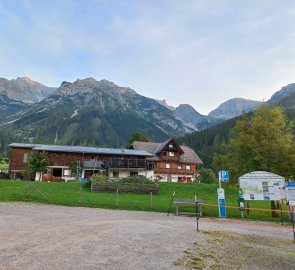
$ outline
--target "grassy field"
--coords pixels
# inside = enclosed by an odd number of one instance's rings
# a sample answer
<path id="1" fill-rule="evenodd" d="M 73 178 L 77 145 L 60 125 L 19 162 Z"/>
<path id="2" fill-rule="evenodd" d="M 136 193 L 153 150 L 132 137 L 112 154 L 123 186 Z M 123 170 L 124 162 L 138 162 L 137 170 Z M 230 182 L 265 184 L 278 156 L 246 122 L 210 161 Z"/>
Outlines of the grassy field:
<path id="1" fill-rule="evenodd" d="M 80 183 L 60 183 L 32 182 L 8 180 L 0 180 L 0 201 L 27 201 L 54 204 L 70 206 L 95 207 L 102 208 L 148 211 L 167 212 L 170 204 L 173 192 L 175 191 L 175 199 L 193 199 L 196 197 L 205 201 L 205 204 L 217 204 L 217 185 L 211 184 L 181 183 L 160 183 L 160 195 L 153 195 L 152 200 L 152 209 L 150 202 L 150 195 L 130 194 L 119 193 L 118 198 L 118 205 L 116 193 L 108 193 L 104 192 L 96 193 L 91 193 L 90 186 L 85 183 L 81 184 L 82 188 L 80 192 Z M 238 206 L 238 190 L 236 186 L 225 186 L 226 206 Z M 280 221 L 282 217 L 276 218 L 271 218 L 271 212 L 250 210 L 250 219 Z M 218 207 L 206 205 L 203 210 L 203 216 L 218 217 Z M 250 208 L 263 208 L 270 209 L 270 202 L 258 202 L 250 201 Z M 227 209 L 227 216 L 230 218 L 241 218 L 239 209 Z M 185 206 L 181 208 L 181 212 L 195 212 L 195 206 Z M 287 213 L 283 213 L 283 221 L 287 220 Z M 173 205 L 170 211 L 175 213 L 175 208 Z M 287 209 L 284 205 L 282 209 Z"/>

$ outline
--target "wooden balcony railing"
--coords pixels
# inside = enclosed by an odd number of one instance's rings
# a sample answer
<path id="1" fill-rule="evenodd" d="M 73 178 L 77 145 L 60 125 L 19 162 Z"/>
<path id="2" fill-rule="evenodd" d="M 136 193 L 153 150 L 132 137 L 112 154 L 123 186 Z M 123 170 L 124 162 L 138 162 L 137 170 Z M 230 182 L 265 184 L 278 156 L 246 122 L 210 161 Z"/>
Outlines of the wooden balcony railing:
<path id="1" fill-rule="evenodd" d="M 157 174 L 157 173 L 160 174 L 160 173 L 167 174 L 195 174 L 196 172 L 195 170 L 191 169 L 184 169 L 168 168 L 155 168 L 155 169 L 154 173 Z"/>

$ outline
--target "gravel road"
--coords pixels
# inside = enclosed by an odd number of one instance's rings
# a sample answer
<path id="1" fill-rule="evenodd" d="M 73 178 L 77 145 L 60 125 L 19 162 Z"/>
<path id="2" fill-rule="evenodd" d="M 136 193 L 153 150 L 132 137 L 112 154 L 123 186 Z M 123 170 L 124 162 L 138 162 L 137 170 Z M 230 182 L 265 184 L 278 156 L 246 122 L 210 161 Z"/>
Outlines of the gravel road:
<path id="1" fill-rule="evenodd" d="M 195 219 L 191 217 L 178 217 L 173 214 L 146 212 L 84 208 L 25 203 L 0 203 L 0 269 L 118 269 L 122 270 L 143 269 L 257 269 L 295 269 L 295 248 L 292 231 L 285 228 L 278 229 L 267 223 L 222 223 L 212 220 L 202 219 L 199 224 L 200 231 L 197 232 Z"/>

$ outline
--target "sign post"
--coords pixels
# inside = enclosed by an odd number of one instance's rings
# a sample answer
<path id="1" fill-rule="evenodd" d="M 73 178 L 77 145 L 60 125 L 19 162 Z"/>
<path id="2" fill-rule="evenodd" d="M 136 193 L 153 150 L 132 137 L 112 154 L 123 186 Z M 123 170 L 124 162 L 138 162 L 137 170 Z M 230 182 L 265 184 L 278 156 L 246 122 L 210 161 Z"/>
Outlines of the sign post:
<path id="1" fill-rule="evenodd" d="M 241 215 L 242 219 L 243 217 L 243 213 L 245 209 L 245 203 L 243 195 L 243 192 L 241 188 L 239 188 L 238 191 L 239 196 L 238 200 L 239 204 L 239 208 Z"/>
<path id="2" fill-rule="evenodd" d="M 218 198 L 219 214 L 219 218 L 226 218 L 226 209 L 225 194 L 224 190 L 221 186 L 221 182 L 226 182 L 226 184 L 229 180 L 229 176 L 228 171 L 224 170 L 220 170 L 218 174 L 219 176 L 219 187 L 217 190 Z"/>

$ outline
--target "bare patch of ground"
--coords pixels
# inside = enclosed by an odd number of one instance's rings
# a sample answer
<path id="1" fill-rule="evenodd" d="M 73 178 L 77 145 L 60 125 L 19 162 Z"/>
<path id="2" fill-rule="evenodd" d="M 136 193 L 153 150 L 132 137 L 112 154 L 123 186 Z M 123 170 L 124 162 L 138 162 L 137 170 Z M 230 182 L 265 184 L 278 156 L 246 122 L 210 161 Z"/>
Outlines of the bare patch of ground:
<path id="1" fill-rule="evenodd" d="M 204 231 L 200 233 L 202 240 L 194 243 L 194 247 L 190 248 L 184 252 L 184 256 L 176 261 L 175 264 L 188 269 L 194 269 L 198 270 L 205 269 L 220 270 L 253 269 L 267 270 L 294 269 L 295 267 L 295 255 L 294 240 L 281 240 L 250 235 L 241 235 L 236 233 L 232 233 L 219 231 Z"/>
<path id="2" fill-rule="evenodd" d="M 294 269 L 295 263 L 295 248 L 292 231 L 273 229 L 269 227 L 246 226 L 242 224 L 221 224 L 201 220 L 199 226 L 200 232 L 197 232 L 194 218 L 170 216 L 164 213 L 129 211 L 68 207 L 50 205 L 19 203 L 0 203 L 0 269 L 145 269 L 245 269 Z"/>

